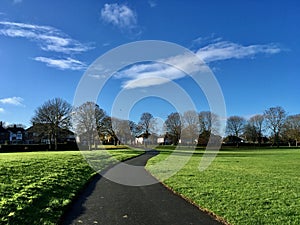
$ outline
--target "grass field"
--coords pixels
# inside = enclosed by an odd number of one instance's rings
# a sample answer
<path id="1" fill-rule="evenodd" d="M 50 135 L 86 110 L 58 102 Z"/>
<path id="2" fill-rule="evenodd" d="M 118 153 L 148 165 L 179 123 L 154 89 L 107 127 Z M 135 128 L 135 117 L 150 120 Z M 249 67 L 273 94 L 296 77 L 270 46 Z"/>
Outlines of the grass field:
<path id="1" fill-rule="evenodd" d="M 198 171 L 199 164 L 203 151 L 197 151 L 181 171 L 172 177 L 163 182 L 176 192 L 184 196 L 192 201 L 202 208 L 214 213 L 226 220 L 228 223 L 236 225 L 281 224 L 300 224 L 300 149 L 255 149 L 249 150 L 233 149 L 219 152 L 217 157 L 208 169 L 203 172 Z M 163 150 L 159 155 L 149 160 L 147 165 L 147 169 L 158 178 L 162 179 L 168 168 L 157 168 L 154 164 L 164 159 L 170 154 L 171 150 Z M 174 164 L 186 156 L 183 154 L 178 154 L 178 160 L 174 160 Z"/>
<path id="2" fill-rule="evenodd" d="M 68 151 L 64 152 L 40 152 L 18 153 L 0 153 L 0 224 L 56 224 L 63 212 L 76 194 L 92 176 L 95 172 L 88 164 L 79 151 Z M 108 165 L 117 161 L 104 151 L 93 151 L 89 153 L 89 157 L 97 164 L 97 168 L 104 168 Z M 109 151 L 116 159 L 121 160 L 140 154 L 142 152 L 127 150 L 113 150 Z"/>

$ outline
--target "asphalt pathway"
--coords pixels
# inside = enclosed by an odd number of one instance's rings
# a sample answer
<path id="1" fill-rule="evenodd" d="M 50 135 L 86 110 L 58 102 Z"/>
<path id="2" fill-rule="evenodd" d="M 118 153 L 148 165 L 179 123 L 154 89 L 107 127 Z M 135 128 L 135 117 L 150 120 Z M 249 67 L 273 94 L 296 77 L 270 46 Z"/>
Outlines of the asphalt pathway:
<path id="1" fill-rule="evenodd" d="M 107 179 L 98 174 L 77 199 L 76 199 L 62 219 L 61 224 L 83 224 L 92 225 L 96 224 L 107 225 L 218 225 L 222 224 L 207 214 L 201 211 L 196 207 L 180 197 L 176 195 L 166 188 L 160 183 L 144 186 L 130 186 L 119 184 Z M 140 166 L 144 166 L 149 158 L 156 154 L 153 150 L 138 157 L 126 161 L 126 164 Z M 128 172 L 126 168 L 118 165 L 108 170 L 108 174 L 117 176 L 118 178 L 121 174 L 124 179 L 128 176 L 128 180 L 133 179 L 132 171 Z M 144 169 L 139 171 L 139 179 L 144 179 L 148 180 L 155 179 Z"/>

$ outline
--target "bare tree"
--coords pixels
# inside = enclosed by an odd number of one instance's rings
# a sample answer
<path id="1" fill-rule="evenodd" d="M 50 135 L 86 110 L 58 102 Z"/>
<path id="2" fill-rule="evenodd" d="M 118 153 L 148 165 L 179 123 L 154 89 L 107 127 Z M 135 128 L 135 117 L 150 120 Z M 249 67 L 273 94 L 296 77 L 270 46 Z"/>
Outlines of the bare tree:
<path id="1" fill-rule="evenodd" d="M 119 142 L 124 144 L 128 144 L 129 143 L 127 142 L 132 140 L 132 134 L 130 125 L 131 125 L 129 121 L 128 120 L 124 120 L 115 118 L 112 118 L 112 129 L 114 130 L 114 134 L 116 135 Z"/>
<path id="2" fill-rule="evenodd" d="M 258 114 L 251 117 L 248 122 L 248 124 L 249 126 L 246 127 L 250 128 L 250 133 L 251 133 L 256 136 L 254 137 L 251 138 L 254 139 L 258 141 L 260 147 L 262 140 L 264 127 L 264 123 L 265 119 L 264 115 L 262 115 Z"/>
<path id="3" fill-rule="evenodd" d="M 246 123 L 246 121 L 243 117 L 237 116 L 232 116 L 227 119 L 227 128 L 226 126 L 227 132 L 228 134 L 233 135 L 237 137 L 239 137 L 243 131 L 244 127 Z"/>
<path id="4" fill-rule="evenodd" d="M 254 144 L 258 139 L 258 133 L 255 126 L 252 124 L 248 122 L 244 127 L 244 135 L 248 141 L 249 140 L 251 140 Z"/>
<path id="5" fill-rule="evenodd" d="M 39 107 L 35 110 L 35 114 L 33 118 L 31 120 L 32 123 L 45 124 L 45 128 L 49 129 L 47 131 L 50 137 L 49 139 L 50 141 L 50 147 L 52 143 L 52 139 L 54 139 L 55 149 L 56 151 L 57 149 L 57 145 L 58 131 L 60 128 L 65 129 L 69 129 L 71 126 L 71 117 L 72 107 L 69 103 L 64 100 L 60 98 L 54 98 L 54 99 L 46 101 L 43 105 Z"/>
<path id="6" fill-rule="evenodd" d="M 135 142 L 135 138 L 140 134 L 140 131 L 138 125 L 133 121 L 128 121 L 129 129 L 130 127 L 131 137 L 131 143 L 134 143 Z"/>
<path id="7" fill-rule="evenodd" d="M 74 109 L 73 114 L 73 120 L 75 127 L 75 129 L 77 133 L 81 138 L 86 140 L 88 145 L 89 150 L 91 150 L 91 146 L 96 144 L 96 140 L 99 139 L 97 132 L 97 128 L 105 116 L 105 114 L 104 110 L 99 107 L 96 103 L 92 102 L 87 102 Z"/>
<path id="8" fill-rule="evenodd" d="M 168 135 L 171 135 L 173 139 L 173 144 L 177 145 L 179 142 L 179 138 L 180 140 L 182 126 L 181 117 L 179 113 L 177 112 L 175 113 L 171 113 L 167 118 L 165 122 L 165 126 L 166 130 L 168 133 Z"/>
<path id="9" fill-rule="evenodd" d="M 220 142 L 221 138 L 220 133 L 220 121 L 219 117 L 215 114 L 209 111 L 203 111 L 198 114 L 199 120 L 199 131 L 198 144 L 201 145 L 207 145 L 210 139 L 213 138 L 216 140 L 216 143 Z"/>
<path id="10" fill-rule="evenodd" d="M 199 113 L 200 132 L 201 133 L 206 131 L 210 133 L 213 133 L 217 135 L 219 134 L 220 122 L 219 117 L 215 114 L 209 111 L 204 111 Z"/>
<path id="11" fill-rule="evenodd" d="M 155 120 L 152 114 L 147 112 L 146 112 L 142 114 L 139 122 L 138 125 L 139 132 L 142 134 L 145 139 L 146 139 L 151 135 L 153 128 L 154 130 L 155 124 Z"/>
<path id="12" fill-rule="evenodd" d="M 227 123 L 226 132 L 230 135 L 235 136 L 236 142 L 237 147 L 239 147 L 239 141 L 236 139 L 241 135 L 244 130 L 245 124 L 246 126 L 246 121 L 243 117 L 237 116 L 232 116 L 227 119 Z"/>
<path id="13" fill-rule="evenodd" d="M 283 128 L 283 135 L 285 136 L 289 143 L 289 145 L 291 145 L 291 141 L 294 141 L 297 148 L 300 137 L 300 114 L 295 114 L 297 115 L 292 115 L 287 117 L 284 123 Z"/>
<path id="14" fill-rule="evenodd" d="M 266 110 L 265 110 L 264 114 L 266 121 L 267 127 L 271 129 L 273 133 L 274 137 L 274 141 L 277 145 L 278 148 L 279 146 L 279 138 L 281 134 L 282 129 L 287 115 L 285 111 L 282 107 L 278 106 L 276 107 L 272 107 Z"/>
<path id="15" fill-rule="evenodd" d="M 182 128 L 183 127 L 181 135 L 181 139 L 191 143 L 192 145 L 197 139 L 199 135 L 199 120 L 198 113 L 195 111 L 191 110 L 184 112 L 184 113 L 182 117 L 183 124 Z"/>
<path id="16" fill-rule="evenodd" d="M 111 117 L 107 116 L 105 116 L 101 122 L 102 123 L 98 123 L 97 126 L 98 133 L 100 137 L 100 139 L 105 140 L 109 142 L 113 142 L 115 146 L 116 144 L 117 146 L 118 139 L 113 128 L 113 121 Z"/>

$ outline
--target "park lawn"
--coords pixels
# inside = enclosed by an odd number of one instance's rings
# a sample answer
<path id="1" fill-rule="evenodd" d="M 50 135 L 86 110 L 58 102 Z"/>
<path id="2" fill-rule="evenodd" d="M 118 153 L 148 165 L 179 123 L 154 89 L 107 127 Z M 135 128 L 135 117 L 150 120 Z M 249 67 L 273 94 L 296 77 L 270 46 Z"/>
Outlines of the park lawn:
<path id="1" fill-rule="evenodd" d="M 247 150 L 231 149 L 233 150 L 220 151 L 210 167 L 203 172 L 198 171 L 199 164 L 203 151 L 196 151 L 186 165 L 178 173 L 162 182 L 179 194 L 184 196 L 203 209 L 213 213 L 222 218 L 229 223 L 237 225 L 270 224 L 300 224 L 300 149 L 257 149 Z M 163 179 L 165 172 L 166 174 L 167 168 L 158 168 L 154 165 L 159 161 L 165 159 L 171 151 L 164 150 L 157 156 L 149 160 L 146 167 L 153 175 L 159 179 Z M 178 160 L 182 160 L 183 154 L 178 154 Z M 174 163 L 179 162 L 174 159 Z"/>
<path id="2" fill-rule="evenodd" d="M 40 152 L 18 153 L 0 153 L 0 224 L 56 224 L 63 213 L 67 206 L 78 192 L 96 172 L 90 166 L 82 155 L 80 151 L 67 151 L 63 152 Z M 112 163 L 141 154 L 141 151 L 136 151 L 128 149 L 124 150 L 111 150 L 108 155 L 106 151 L 93 151 L 89 154 L 97 164 L 98 168 L 104 168 Z M 109 157 L 112 155 L 116 158 Z"/>

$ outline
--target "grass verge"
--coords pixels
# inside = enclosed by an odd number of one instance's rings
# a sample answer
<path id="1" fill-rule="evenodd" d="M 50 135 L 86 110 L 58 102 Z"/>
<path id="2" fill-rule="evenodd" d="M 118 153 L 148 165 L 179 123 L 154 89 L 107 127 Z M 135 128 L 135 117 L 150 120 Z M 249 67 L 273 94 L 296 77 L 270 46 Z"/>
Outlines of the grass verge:
<path id="1" fill-rule="evenodd" d="M 199 163 L 204 151 L 196 151 L 183 169 L 163 182 L 177 193 L 181 194 L 204 209 L 214 213 L 223 218 L 231 224 L 245 225 L 260 224 L 300 224 L 300 178 L 299 174 L 300 168 L 300 150 L 293 149 L 267 150 L 261 149 L 249 150 L 245 150 L 227 149 L 229 150 L 219 152 L 217 157 L 208 169 L 203 172 L 198 171 Z M 154 165 L 165 158 L 172 152 L 164 149 L 161 154 L 149 160 L 146 168 L 155 176 L 159 179 L 163 179 L 168 168 L 159 168 Z M 175 164 L 184 157 L 184 154 L 177 154 L 178 160 L 174 160 Z"/>
<path id="2" fill-rule="evenodd" d="M 18 153 L 2 153 L 0 160 L 0 224 L 56 224 L 64 211 L 76 194 L 95 173 L 83 157 L 79 151 L 68 151 L 64 152 L 40 152 Z M 104 168 L 119 160 L 124 160 L 142 153 L 141 152 L 128 149 L 124 150 L 112 150 L 108 153 L 116 158 L 108 157 L 107 151 L 93 151 L 90 154 L 97 163 L 98 168 Z"/>

